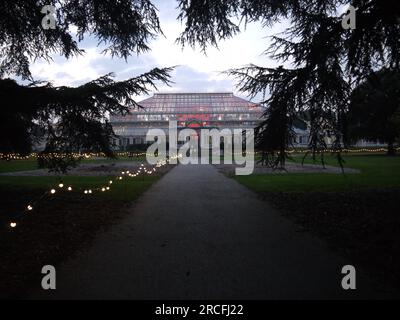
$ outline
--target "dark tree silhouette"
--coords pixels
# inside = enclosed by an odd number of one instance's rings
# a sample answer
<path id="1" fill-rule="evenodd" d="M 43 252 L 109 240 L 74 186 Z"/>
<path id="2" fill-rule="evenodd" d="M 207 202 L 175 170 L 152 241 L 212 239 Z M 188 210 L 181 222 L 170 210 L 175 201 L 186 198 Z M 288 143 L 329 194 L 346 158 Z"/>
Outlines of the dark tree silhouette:
<path id="1" fill-rule="evenodd" d="M 129 107 L 139 107 L 131 96 L 146 93 L 156 86 L 157 82 L 169 84 L 169 74 L 172 68 L 154 69 L 142 75 L 123 81 L 117 82 L 112 79 L 112 74 L 106 75 L 76 88 L 55 87 L 50 83 L 42 83 L 33 80 L 29 64 L 36 59 L 47 59 L 50 63 L 52 54 L 59 54 L 68 58 L 86 53 L 79 46 L 79 41 L 90 35 L 98 40 L 99 44 L 106 45 L 105 53 L 123 58 L 149 50 L 148 42 L 162 32 L 160 27 L 156 9 L 150 0 L 88 0 L 84 1 L 72 0 L 13 0 L 15 1 L 0 1 L 0 99 L 2 106 L 2 114 L 0 130 L 0 152 L 28 153 L 35 139 L 44 135 L 48 141 L 43 153 L 42 164 L 56 170 L 64 170 L 75 162 L 72 153 L 80 150 L 104 152 L 109 157 L 113 156 L 111 141 L 113 131 L 106 117 L 108 113 L 127 114 Z M 40 10 L 46 5 L 53 5 L 56 9 L 56 20 L 55 29 L 43 29 L 42 20 L 45 16 Z M 54 157 L 54 153 L 63 154 L 64 158 Z M 72 34 L 73 26 L 77 30 L 76 34 Z M 18 84 L 17 78 L 26 81 Z M 8 77 L 18 77 L 13 80 Z"/>
<path id="2" fill-rule="evenodd" d="M 31 74 L 29 68 L 30 62 L 35 59 L 42 58 L 50 60 L 53 53 L 60 54 L 68 58 L 77 55 L 84 54 L 70 30 L 73 26 L 77 28 L 76 36 L 79 42 L 87 36 L 91 35 L 97 39 L 99 43 L 108 45 L 104 51 L 116 56 L 126 58 L 134 53 L 140 54 L 150 49 L 147 44 L 149 40 L 162 33 L 160 27 L 156 9 L 150 0 L 84 0 L 14 0 L 14 1 L 0 1 L 0 28 L 1 32 L 0 37 L 0 76 L 3 77 L 6 73 L 20 76 L 24 78 L 30 78 Z M 45 5 L 51 5 L 57 8 L 55 29 L 44 30 L 42 26 L 42 20 L 45 16 L 41 11 Z"/>
<path id="3" fill-rule="evenodd" d="M 132 98 L 132 96 L 147 93 L 150 85 L 154 85 L 154 80 L 168 81 L 168 74 L 172 69 L 155 69 L 138 77 L 116 83 L 110 74 L 75 88 L 67 87 L 52 87 L 50 83 L 25 86 L 17 84 L 15 80 L 7 79 L 0 80 L 0 99 L 8 108 L 4 108 L 4 123 L 0 128 L 0 146 L 3 152 L 29 152 L 32 143 L 41 139 L 46 139 L 46 146 L 42 154 L 40 165 L 56 170 L 60 169 L 64 172 L 70 164 L 75 164 L 73 153 L 80 151 L 102 152 L 109 157 L 115 156 L 109 141 L 113 134 L 113 130 L 107 119 L 107 113 L 127 114 L 130 108 L 140 107 Z M 60 154 L 64 155 L 61 159 Z"/>
<path id="4" fill-rule="evenodd" d="M 323 133 L 329 129 L 336 137 L 333 148 L 340 150 L 342 142 L 343 117 L 348 109 L 350 91 L 374 70 L 384 67 L 398 71 L 400 63 L 400 44 L 399 31 L 400 3 L 391 1 L 356 0 L 352 3 L 357 9 L 357 26 L 355 30 L 345 30 L 342 26 L 342 17 L 337 8 L 348 4 L 346 0 L 218 0 L 178 0 L 179 16 L 186 28 L 177 40 L 182 46 L 199 44 L 204 52 L 209 44 L 217 46 L 219 40 L 227 39 L 240 32 L 240 21 L 248 22 L 261 21 L 265 28 L 285 19 L 289 25 L 283 35 L 274 36 L 272 44 L 265 53 L 293 67 L 265 68 L 253 65 L 229 72 L 239 78 L 239 88 L 253 95 L 262 92 L 265 98 L 263 103 L 267 108 L 264 122 L 258 129 L 257 146 L 266 152 L 278 153 L 277 165 L 284 165 L 285 156 L 284 152 L 291 140 L 293 122 L 298 114 L 306 112 L 310 115 L 311 133 L 310 146 L 315 153 L 326 148 Z M 119 0 L 83 1 L 73 0 L 29 1 L 1 1 L 0 33 L 0 81 L 6 81 L 6 76 L 15 75 L 32 81 L 29 66 L 32 60 L 40 58 L 49 59 L 54 52 L 68 57 L 84 54 L 76 42 L 91 34 L 101 43 L 108 45 L 105 51 L 122 58 L 148 50 L 148 41 L 161 33 L 156 10 L 150 0 Z M 51 134 L 49 120 L 45 129 L 42 121 L 35 121 L 39 114 L 52 115 L 61 121 L 56 111 L 50 111 L 52 104 L 42 106 L 44 110 L 26 109 L 5 112 L 9 119 L 4 118 L 3 122 L 15 123 L 14 128 L 22 129 L 11 142 L 1 137 L 0 150 L 20 151 L 29 149 L 27 143 L 32 137 L 32 132 L 44 132 Z M 157 79 L 167 83 L 169 69 L 153 70 L 139 82 L 143 87 L 127 88 L 138 83 L 135 79 L 113 84 L 111 89 L 107 89 L 110 79 L 106 77 L 93 82 L 99 95 L 106 89 L 108 96 L 120 101 L 118 108 L 112 102 L 102 109 L 111 112 L 122 112 L 121 108 L 120 98 L 153 86 Z M 97 98 L 84 97 L 81 102 L 76 95 L 73 105 L 95 108 L 82 114 L 83 120 L 89 114 L 88 123 L 97 122 L 98 136 L 82 134 L 83 140 L 86 136 L 99 139 L 86 145 L 100 146 L 107 154 L 110 149 L 104 146 L 105 137 L 111 134 L 110 128 L 105 121 Z M 57 23 L 55 29 L 43 30 L 41 7 L 50 4 L 57 7 Z M 62 95 L 65 90 L 33 82 L 29 87 L 47 87 L 46 95 Z M 3 91 L 2 95 L 8 97 L 5 109 L 13 109 L 12 101 L 18 98 L 19 89 L 14 89 L 15 98 Z M 56 144 L 49 143 L 46 151 L 57 150 Z M 73 26 L 77 27 L 77 41 L 70 31 Z M 5 88 L 10 84 L 4 83 L 1 87 Z M 59 96 L 58 101 L 65 98 Z"/>
<path id="5" fill-rule="evenodd" d="M 391 155 L 395 154 L 394 144 L 400 137 L 400 125 L 399 121 L 400 105 L 400 73 L 392 70 L 384 69 L 377 72 L 373 73 L 352 92 L 349 110 L 347 117 L 348 127 L 348 140 L 364 139 L 385 141 L 388 145 L 388 154 Z"/>
<path id="6" fill-rule="evenodd" d="M 283 35 L 272 36 L 272 44 L 265 53 L 277 61 L 291 65 L 292 67 L 265 68 L 253 65 L 228 72 L 239 79 L 239 89 L 253 97 L 260 92 L 266 97 L 262 103 L 266 108 L 265 120 L 258 129 L 257 147 L 268 153 L 278 153 L 278 161 L 274 161 L 275 165 L 284 165 L 284 151 L 290 143 L 291 129 L 295 115 L 305 111 L 310 115 L 311 135 L 309 144 L 314 154 L 326 148 L 323 135 L 328 129 L 335 137 L 332 148 L 338 151 L 342 148 L 343 119 L 348 107 L 350 91 L 373 70 L 383 67 L 398 71 L 400 64 L 400 23 L 400 3 L 395 1 L 361 0 L 352 1 L 352 5 L 357 8 L 357 22 L 355 31 L 342 28 L 343 14 L 339 14 L 339 7 L 347 5 L 349 1 L 335 0 L 223 0 L 219 1 L 205 0 L 180 0 L 180 18 L 185 24 L 186 28 L 177 40 L 181 44 L 194 46 L 198 43 L 204 51 L 208 45 L 216 45 L 219 40 L 230 38 L 240 31 L 239 21 L 250 22 L 260 20 L 265 28 L 283 20 L 289 24 Z M 339 162 L 342 157 L 338 154 Z"/>

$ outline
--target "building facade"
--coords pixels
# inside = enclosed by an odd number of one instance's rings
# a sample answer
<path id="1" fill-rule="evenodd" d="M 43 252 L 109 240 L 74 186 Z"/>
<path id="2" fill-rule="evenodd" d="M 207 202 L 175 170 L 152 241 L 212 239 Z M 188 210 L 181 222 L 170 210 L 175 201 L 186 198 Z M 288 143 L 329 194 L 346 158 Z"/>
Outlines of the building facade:
<path id="1" fill-rule="evenodd" d="M 132 145 L 146 144 L 146 135 L 149 129 L 162 129 L 168 135 L 169 121 L 177 121 L 178 130 L 187 128 L 198 129 L 253 129 L 260 123 L 263 110 L 259 105 L 236 96 L 232 93 L 158 93 L 153 96 L 138 103 L 144 108 L 131 110 L 131 114 L 124 116 L 110 116 L 110 121 L 113 127 L 115 133 L 118 137 L 115 142 L 116 146 L 122 149 Z"/>
<path id="2" fill-rule="evenodd" d="M 127 150 L 129 146 L 141 145 L 146 144 L 146 135 L 149 129 L 163 129 L 168 137 L 169 121 L 177 121 L 178 130 L 187 128 L 196 129 L 251 129 L 259 125 L 262 120 L 263 109 L 259 104 L 240 98 L 229 92 L 222 93 L 157 93 L 153 96 L 139 103 L 143 108 L 131 110 L 131 114 L 124 116 L 111 115 L 110 120 L 117 138 L 114 142 L 117 149 Z M 297 148 L 307 148 L 309 143 L 309 128 L 305 129 L 294 128 L 295 136 L 293 146 Z M 372 142 L 361 140 L 354 145 L 357 147 L 370 147 L 385 146 L 380 142 Z M 332 143 L 331 139 L 328 135 L 326 141 L 328 146 Z"/>

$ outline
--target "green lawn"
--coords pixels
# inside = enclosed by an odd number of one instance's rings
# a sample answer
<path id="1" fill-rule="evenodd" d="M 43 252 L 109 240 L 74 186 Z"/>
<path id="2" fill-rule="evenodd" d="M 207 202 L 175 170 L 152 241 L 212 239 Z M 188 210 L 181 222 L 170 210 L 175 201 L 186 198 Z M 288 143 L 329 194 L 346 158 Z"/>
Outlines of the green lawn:
<path id="1" fill-rule="evenodd" d="M 273 175 L 269 174 L 261 175 L 239 176 L 234 177 L 237 181 L 258 192 L 288 192 L 321 191 L 341 191 L 361 189 L 390 188 L 400 188 L 400 157 L 388 157 L 385 155 L 345 155 L 345 167 L 353 168 L 361 170 L 361 174 L 327 174 L 329 173 L 311 174 L 300 173 L 292 174 L 281 174 Z M 338 166 L 337 160 L 331 156 L 326 156 L 326 163 L 330 165 Z M 301 163 L 302 156 L 293 156 L 294 161 Z M 312 159 L 307 159 L 306 163 L 312 163 Z"/>
<path id="2" fill-rule="evenodd" d="M 84 194 L 82 190 L 90 188 L 94 189 L 108 185 L 109 177 L 63 177 L 64 188 L 58 188 L 59 180 L 54 177 L 46 177 L 0 176 L 0 193 L 2 200 L 0 204 L 0 247 L 2 268 L 0 268 L 0 298 L 9 297 L 15 297 L 26 298 L 26 295 L 37 282 L 37 271 L 49 261 L 56 266 L 75 254 L 94 239 L 98 233 L 108 229 L 112 225 L 133 212 L 131 208 L 131 202 L 135 199 L 155 182 L 160 176 L 129 177 L 119 181 L 114 180 L 110 191 L 103 192 L 99 191 L 89 194 Z M 48 193 L 46 197 L 41 198 L 42 194 L 52 188 L 56 189 L 56 193 L 52 195 Z M 32 212 L 22 214 L 28 204 L 33 206 Z M 11 230 L 9 226 L 10 221 L 17 222 L 17 228 Z M 68 186 L 74 187 L 72 192 L 67 191 Z M 15 254 L 20 252 L 24 254 Z"/>
<path id="3" fill-rule="evenodd" d="M 0 190 L 14 190 L 16 191 L 23 190 L 27 192 L 36 190 L 45 191 L 53 188 L 60 192 L 67 192 L 66 189 L 68 186 L 72 186 L 74 192 L 81 192 L 84 197 L 83 190 L 93 188 L 100 188 L 104 186 L 108 186 L 108 181 L 116 177 L 97 177 L 87 176 L 83 177 L 77 176 L 63 177 L 62 181 L 64 185 L 63 189 L 57 188 L 60 180 L 54 177 L 44 176 L 45 177 L 0 176 Z M 149 176 L 132 177 L 126 178 L 121 181 L 114 181 L 111 186 L 111 190 L 106 192 L 94 192 L 99 196 L 115 200 L 130 201 L 135 199 L 153 183 L 160 178 L 156 176 Z M 86 195 L 89 197 L 92 195 Z"/>
<path id="4" fill-rule="evenodd" d="M 358 265 L 369 273 L 370 278 L 389 290 L 400 291 L 400 258 L 398 254 L 400 246 L 400 218 L 398 214 L 398 200 L 400 196 L 400 156 L 392 157 L 377 154 L 363 155 L 348 154 L 343 156 L 346 160 L 345 167 L 359 169 L 361 174 L 332 174 L 328 173 L 308 174 L 267 174 L 233 177 L 239 182 L 258 193 L 262 199 L 267 201 L 286 217 L 290 219 L 299 227 L 302 232 L 306 231 L 324 240 L 329 247 L 337 252 L 354 265 Z M 338 166 L 337 159 L 327 154 L 326 161 L 328 165 Z M 292 160 L 301 163 L 302 155 L 295 155 Z M 313 163 L 312 159 L 308 158 L 305 163 Z"/>
<path id="5" fill-rule="evenodd" d="M 8 161 L 4 160 L 0 160 L 0 173 L 11 172 L 21 171 L 32 170 L 38 169 L 38 167 L 36 159 L 29 159 L 25 160 L 12 160 Z"/>
<path id="6" fill-rule="evenodd" d="M 119 157 L 115 159 L 103 158 L 94 158 L 84 159 L 83 158 L 82 163 L 112 163 L 122 161 L 131 161 L 146 162 L 146 156 L 144 155 L 139 155 L 141 156 L 125 157 Z"/>
<path id="7" fill-rule="evenodd" d="M 13 172 L 21 171 L 34 170 L 38 169 L 37 159 L 32 158 L 24 160 L 12 160 L 8 161 L 4 160 L 0 160 L 0 173 Z M 133 161 L 146 162 L 146 156 L 141 156 L 137 157 L 120 157 L 116 159 L 100 158 L 92 159 L 94 158 L 84 159 L 83 158 L 82 163 L 86 164 L 87 163 L 109 164 L 121 161 Z"/>
<path id="8" fill-rule="evenodd" d="M 53 176 L 0 176 L 0 194 L 2 198 L 0 205 L 0 247 L 2 268 L 0 268 L 0 298 L 8 297 L 14 297 L 26 298 L 26 294 L 37 284 L 37 271 L 49 261 L 56 266 L 72 256 L 95 238 L 98 233 L 105 230 L 134 211 L 131 205 L 132 201 L 136 199 L 165 173 L 169 167 L 157 171 L 157 174 L 132 177 L 126 177 L 122 180 L 116 180 L 114 176 L 72 176 L 62 177 L 63 188 L 59 188 L 60 178 Z M 31 170 L 36 168 L 36 160 L 0 161 L 0 172 L 10 172 L 24 170 Z M 99 159 L 86 159 L 84 163 L 94 163 L 115 162 L 115 160 Z M 111 191 L 102 192 L 101 188 L 111 186 Z M 116 161 L 136 160 L 136 158 L 121 158 Z M 86 194 L 82 191 L 92 189 L 92 194 Z M 28 205 L 33 206 L 33 211 L 26 211 Z M 10 222 L 17 223 L 16 228 L 11 228 Z M 49 192 L 53 188 L 57 191 L 54 195 Z M 68 186 L 72 186 L 72 191 L 67 190 Z M 110 186 L 109 180 L 114 181 Z"/>
<path id="9" fill-rule="evenodd" d="M 33 177 L 25 176 L 0 176 L 0 192 L 3 190 L 14 190 L 18 192 L 22 190 L 28 195 L 31 193 L 34 194 L 54 188 L 60 191 L 64 191 L 69 186 L 73 187 L 73 192 L 82 192 L 86 189 L 92 189 L 108 186 L 108 180 L 115 178 L 114 176 L 106 177 L 108 176 L 77 176 L 61 177 L 65 186 L 62 190 L 57 187 L 61 179 L 51 176 L 37 176 Z M 101 192 L 98 196 L 103 198 L 115 200 L 130 201 L 135 199 L 154 182 L 159 178 L 155 176 L 134 177 L 125 179 L 121 181 L 114 181 L 109 192 Z M 0 173 L 34 170 L 38 168 L 36 159 L 33 158 L 24 160 L 12 160 L 10 161 L 0 160 Z M 145 162 L 145 156 L 131 158 L 127 157 L 121 157 L 116 159 L 98 158 L 83 159 L 81 163 L 90 163 L 107 164 L 122 161 L 136 161 Z"/>

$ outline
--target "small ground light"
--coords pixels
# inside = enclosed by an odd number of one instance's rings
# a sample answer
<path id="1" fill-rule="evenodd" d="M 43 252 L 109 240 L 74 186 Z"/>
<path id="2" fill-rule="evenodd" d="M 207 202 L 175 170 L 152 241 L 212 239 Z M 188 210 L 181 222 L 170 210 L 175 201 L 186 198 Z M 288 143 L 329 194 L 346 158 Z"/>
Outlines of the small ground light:
<path id="1" fill-rule="evenodd" d="M 112 184 L 114 182 L 110 180 L 109 183 L 110 184 Z"/>
<path id="2" fill-rule="evenodd" d="M 33 210 L 33 208 L 30 204 L 29 206 L 28 204 L 27 209 L 29 211 Z"/>
<path id="3" fill-rule="evenodd" d="M 63 188 L 64 184 L 62 183 L 61 182 L 58 186 L 61 188 Z"/>
<path id="4" fill-rule="evenodd" d="M 107 190 L 110 190 L 110 187 L 106 187 Z"/>
<path id="5" fill-rule="evenodd" d="M 55 194 L 56 192 L 56 190 L 55 189 L 51 189 L 50 192 L 51 194 Z"/>
<path id="6" fill-rule="evenodd" d="M 84 190 L 84 193 L 87 194 L 88 194 L 88 190 Z"/>
<path id="7" fill-rule="evenodd" d="M 106 190 L 104 187 L 100 190 L 103 192 Z"/>
<path id="8" fill-rule="evenodd" d="M 10 225 L 11 228 L 14 228 L 18 225 L 14 222 L 11 222 Z"/>
<path id="9" fill-rule="evenodd" d="M 92 192 L 92 190 L 87 191 L 89 192 L 90 195 Z"/>
<path id="10" fill-rule="evenodd" d="M 72 191 L 72 187 L 68 187 L 68 191 Z"/>

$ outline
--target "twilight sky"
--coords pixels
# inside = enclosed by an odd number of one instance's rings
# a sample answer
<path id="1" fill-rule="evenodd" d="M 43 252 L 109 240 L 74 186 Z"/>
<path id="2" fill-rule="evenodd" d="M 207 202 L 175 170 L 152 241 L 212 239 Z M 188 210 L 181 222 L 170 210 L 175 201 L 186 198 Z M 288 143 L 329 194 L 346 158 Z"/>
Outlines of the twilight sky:
<path id="1" fill-rule="evenodd" d="M 179 65 L 171 76 L 174 83 L 171 87 L 159 86 L 159 92 L 203 92 L 232 91 L 243 97 L 247 96 L 237 93 L 234 80 L 220 73 L 225 70 L 242 66 L 252 63 L 262 66 L 276 66 L 275 62 L 271 61 L 268 57 L 262 54 L 267 49 L 270 40 L 266 37 L 282 30 L 280 26 L 269 29 L 262 29 L 261 24 L 257 23 L 249 24 L 245 31 L 243 26 L 241 33 L 232 39 L 220 42 L 219 49 L 209 47 L 206 57 L 199 48 L 193 49 L 187 46 L 182 50 L 181 45 L 175 44 L 175 40 L 183 30 L 183 25 L 177 20 L 178 12 L 176 8 L 177 2 L 173 0 L 153 0 L 159 11 L 160 21 L 165 37 L 160 36 L 150 43 L 151 51 L 139 56 L 131 56 L 128 61 L 101 54 L 103 47 L 97 47 L 96 38 L 87 38 L 79 46 L 87 51 L 85 55 L 67 60 L 59 56 L 54 56 L 54 61 L 50 64 L 44 61 L 39 61 L 32 64 L 31 70 L 35 80 L 47 80 L 52 81 L 54 85 L 76 86 L 97 78 L 109 72 L 114 72 L 117 80 L 122 80 L 139 75 L 155 67 L 163 67 Z M 145 97 L 137 97 L 138 101 Z"/>

